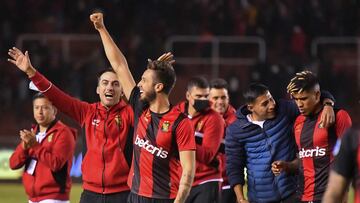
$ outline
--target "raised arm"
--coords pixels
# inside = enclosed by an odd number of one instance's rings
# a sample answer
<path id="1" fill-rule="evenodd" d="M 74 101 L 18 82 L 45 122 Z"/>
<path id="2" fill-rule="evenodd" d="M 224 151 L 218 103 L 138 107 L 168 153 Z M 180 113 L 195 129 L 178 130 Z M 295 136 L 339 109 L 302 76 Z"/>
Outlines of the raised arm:
<path id="1" fill-rule="evenodd" d="M 10 49 L 8 53 L 10 57 L 8 61 L 14 64 L 17 68 L 26 73 L 29 78 L 44 95 L 51 100 L 52 103 L 62 112 L 74 119 L 82 125 L 84 121 L 86 115 L 90 108 L 88 103 L 84 102 L 72 97 L 64 92 L 54 85 L 46 78 L 41 74 L 32 66 L 29 56 L 28 51 L 24 53 L 20 50 L 14 47 Z"/>
<path id="2" fill-rule="evenodd" d="M 127 99 L 129 99 L 131 92 L 136 84 L 132 75 L 130 71 L 125 57 L 115 43 L 108 32 L 104 24 L 103 19 L 103 13 L 95 13 L 90 15 L 90 19 L 93 23 L 95 28 L 99 33 L 104 47 L 105 53 L 112 67 L 116 73 L 121 84 L 123 88 L 123 91 Z"/>

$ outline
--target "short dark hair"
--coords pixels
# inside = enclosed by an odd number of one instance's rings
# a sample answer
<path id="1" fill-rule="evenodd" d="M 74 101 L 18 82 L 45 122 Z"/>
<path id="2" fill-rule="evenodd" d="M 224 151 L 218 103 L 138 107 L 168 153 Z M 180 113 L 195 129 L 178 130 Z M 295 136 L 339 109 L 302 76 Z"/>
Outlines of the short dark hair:
<path id="1" fill-rule="evenodd" d="M 32 101 L 36 101 L 34 100 L 41 98 L 46 98 L 47 100 L 47 97 L 43 94 L 41 92 L 37 92 L 34 96 L 33 94 Z"/>
<path id="2" fill-rule="evenodd" d="M 194 87 L 203 88 L 201 89 L 210 88 L 209 82 L 208 81 L 205 77 L 201 76 L 197 76 L 193 77 L 188 81 L 187 88 L 188 91 Z"/>
<path id="3" fill-rule="evenodd" d="M 296 93 L 300 93 L 304 91 L 308 91 L 313 89 L 316 85 L 319 85 L 319 83 L 318 79 L 316 75 L 310 71 L 305 70 L 305 71 L 300 72 L 296 73 L 296 76 L 292 78 L 290 82 L 287 87 L 287 89 L 288 93 L 292 94 Z"/>
<path id="4" fill-rule="evenodd" d="M 247 104 L 255 102 L 255 101 L 259 96 L 264 95 L 268 90 L 269 92 L 269 88 L 263 84 L 259 83 L 251 83 L 248 88 L 244 91 L 243 96 Z"/>
<path id="5" fill-rule="evenodd" d="M 100 79 L 103 74 L 107 72 L 111 72 L 115 74 L 116 74 L 116 73 L 112 67 L 108 67 L 110 68 L 104 69 L 102 70 L 97 73 L 97 79 L 99 84 L 100 80 Z"/>
<path id="6" fill-rule="evenodd" d="M 155 73 L 155 77 L 154 79 L 158 82 L 163 84 L 164 86 L 163 91 L 165 94 L 169 94 L 173 88 L 175 84 L 176 80 L 176 75 L 173 67 L 169 62 L 165 61 L 161 61 L 155 60 L 153 61 L 149 60 L 147 65 L 147 69 L 153 70 Z"/>
<path id="7" fill-rule="evenodd" d="M 213 79 L 210 83 L 210 87 L 212 88 L 219 89 L 224 89 L 228 90 L 228 84 L 224 79 L 220 78 L 215 78 L 217 79 Z"/>

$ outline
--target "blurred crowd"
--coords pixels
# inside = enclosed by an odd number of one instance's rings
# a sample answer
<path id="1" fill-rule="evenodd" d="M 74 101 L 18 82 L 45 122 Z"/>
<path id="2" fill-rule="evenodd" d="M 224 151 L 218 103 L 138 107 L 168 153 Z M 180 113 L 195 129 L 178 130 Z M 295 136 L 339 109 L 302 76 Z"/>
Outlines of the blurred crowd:
<path id="1" fill-rule="evenodd" d="M 357 37 L 360 33 L 360 5 L 354 0 L 204 0 L 183 1 L 179 0 L 140 0 L 136 1 L 128 0 L 58 0 L 54 1 L 38 0 L 2 0 L 0 16 L 0 76 L 0 106 L 0 135 L 16 134 L 19 127 L 28 127 L 31 116 L 30 99 L 32 93 L 27 87 L 29 81 L 6 61 L 8 49 L 13 46 L 20 35 L 26 33 L 52 34 L 61 33 L 96 34 L 88 17 L 95 9 L 105 12 L 107 26 L 126 56 L 130 67 L 136 71 L 134 77 L 138 79 L 145 67 L 147 58 L 155 58 L 165 51 L 164 44 L 169 37 L 175 35 L 193 35 L 207 37 L 222 35 L 231 36 L 257 36 L 265 39 L 267 50 L 266 60 L 253 66 L 237 68 L 235 72 L 227 73 L 220 68 L 220 76 L 230 81 L 230 92 L 232 105 L 236 107 L 243 103 L 240 92 L 252 81 L 260 81 L 268 85 L 276 98 L 286 97 L 286 85 L 294 73 L 306 67 L 318 74 L 322 87 L 333 93 L 339 105 L 345 107 L 356 122 L 359 111 L 358 61 L 357 44 L 338 47 L 326 47 L 321 49 L 317 57 L 311 56 L 310 47 L 313 40 L 322 36 L 345 37 Z M 108 66 L 101 47 L 92 50 L 83 58 L 74 57 L 68 61 L 64 61 L 60 51 L 46 43 L 26 43 L 22 49 L 28 50 L 34 66 L 67 92 L 77 97 L 91 102 L 96 100 L 95 90 L 96 86 L 95 76 L 98 71 Z M 193 68 L 189 65 L 176 67 L 180 81 L 186 81 L 185 68 Z M 196 51 L 188 49 L 187 52 L 196 53 Z"/>

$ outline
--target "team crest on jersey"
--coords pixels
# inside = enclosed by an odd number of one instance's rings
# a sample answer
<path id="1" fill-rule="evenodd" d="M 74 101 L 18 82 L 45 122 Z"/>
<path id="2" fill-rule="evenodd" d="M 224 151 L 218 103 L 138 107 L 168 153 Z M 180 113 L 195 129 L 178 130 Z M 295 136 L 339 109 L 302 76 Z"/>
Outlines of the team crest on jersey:
<path id="1" fill-rule="evenodd" d="M 118 127 L 120 127 L 122 124 L 122 120 L 120 116 L 121 115 L 116 115 L 115 117 L 115 121 Z"/>
<path id="2" fill-rule="evenodd" d="M 324 128 L 324 126 L 322 122 L 318 124 L 318 128 L 321 128 L 319 129 Z"/>
<path id="3" fill-rule="evenodd" d="M 196 126 L 196 131 L 200 131 L 202 129 L 203 125 L 203 121 L 199 121 Z"/>
<path id="4" fill-rule="evenodd" d="M 144 116 L 145 121 L 148 122 L 149 122 L 150 118 L 151 118 L 151 114 L 150 111 L 147 111 Z"/>
<path id="5" fill-rule="evenodd" d="M 164 121 L 164 123 L 162 125 L 161 130 L 164 132 L 168 132 L 169 130 L 170 122 L 168 121 Z"/>
<path id="6" fill-rule="evenodd" d="M 49 141 L 47 142 L 52 142 L 53 137 L 53 133 L 49 135 L 47 140 Z"/>

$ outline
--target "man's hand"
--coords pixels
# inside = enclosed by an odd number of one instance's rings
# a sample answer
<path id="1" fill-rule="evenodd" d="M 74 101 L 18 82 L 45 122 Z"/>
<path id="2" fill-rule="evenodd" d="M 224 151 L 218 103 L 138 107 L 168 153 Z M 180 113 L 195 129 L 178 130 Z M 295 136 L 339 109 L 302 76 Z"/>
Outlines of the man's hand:
<path id="1" fill-rule="evenodd" d="M 25 54 L 15 47 L 12 47 L 14 48 L 9 49 L 8 54 L 11 58 L 8 59 L 8 61 L 12 63 L 18 67 L 18 68 L 24 72 L 30 77 L 31 77 L 36 74 L 35 73 L 36 71 L 31 64 L 28 53 L 28 51 L 25 52 Z"/>
<path id="2" fill-rule="evenodd" d="M 249 203 L 249 201 L 245 199 L 237 199 L 237 203 Z"/>
<path id="3" fill-rule="evenodd" d="M 103 18 L 103 13 L 97 12 L 98 13 L 94 13 L 90 15 L 90 20 L 93 22 L 95 29 L 99 30 L 105 28 Z"/>
<path id="4" fill-rule="evenodd" d="M 324 106 L 323 111 L 321 115 L 319 127 L 322 128 L 327 128 L 333 125 L 335 121 L 335 113 L 333 107 L 329 106 L 325 105 L 327 106 Z"/>
<path id="5" fill-rule="evenodd" d="M 35 133 L 32 131 L 27 130 L 23 129 L 25 130 L 21 130 L 19 134 L 23 144 L 23 148 L 26 150 L 32 147 L 37 144 Z"/>
<path id="6" fill-rule="evenodd" d="M 173 54 L 170 52 L 166 52 L 168 53 L 165 53 L 158 58 L 157 61 L 162 61 L 167 62 L 171 64 L 174 64 L 175 62 Z M 150 60 L 151 61 L 149 58 L 148 61 Z"/>
<path id="7" fill-rule="evenodd" d="M 287 162 L 283 161 L 274 161 L 271 166 L 272 166 L 271 169 L 275 176 L 281 175 L 279 174 L 283 171 L 288 171 L 288 166 Z"/>

